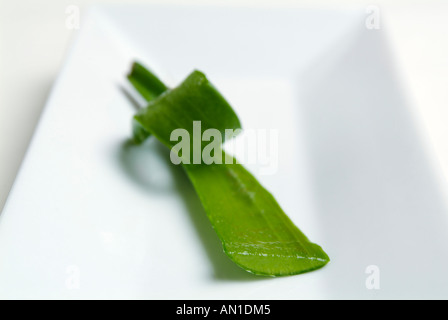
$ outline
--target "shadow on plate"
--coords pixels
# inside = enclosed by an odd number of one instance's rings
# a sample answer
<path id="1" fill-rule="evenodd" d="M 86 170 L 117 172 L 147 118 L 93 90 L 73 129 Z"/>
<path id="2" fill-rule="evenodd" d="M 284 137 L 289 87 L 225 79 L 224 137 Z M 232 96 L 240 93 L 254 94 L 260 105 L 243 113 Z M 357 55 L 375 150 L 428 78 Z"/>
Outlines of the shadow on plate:
<path id="1" fill-rule="evenodd" d="M 425 145 L 419 136 L 419 129 L 394 72 L 395 67 L 387 41 L 383 31 L 360 28 L 360 32 L 331 50 L 306 72 L 302 76 L 299 82 L 300 94 L 299 98 L 302 122 L 306 136 L 308 162 L 311 168 L 314 197 L 325 240 L 324 247 L 332 259 L 326 271 L 329 290 L 333 296 L 351 298 L 423 298 L 447 296 L 448 277 L 446 271 L 448 263 L 448 237 L 447 210 L 433 170 L 426 155 Z M 377 266 L 380 273 L 381 290 L 368 290 L 369 266 Z"/>
<path id="2" fill-rule="evenodd" d="M 221 243 L 218 237 L 214 231 L 198 197 L 186 174 L 181 166 L 177 166 L 171 163 L 169 149 L 153 138 L 149 138 L 143 145 L 136 145 L 129 141 L 125 141 L 120 147 L 119 154 L 119 158 L 122 168 L 133 181 L 148 192 L 159 193 L 176 193 L 181 197 L 188 211 L 191 221 L 195 228 L 198 236 L 214 267 L 214 280 L 243 281 L 253 281 L 257 280 L 270 279 L 266 277 L 260 277 L 250 274 L 239 267 L 230 260 L 223 251 Z M 166 163 L 165 169 L 153 165 L 156 163 Z M 160 174 L 161 170 L 165 171 L 164 174 L 168 174 L 172 178 L 170 179 Z M 168 180 L 174 181 L 173 185 L 166 182 Z M 157 162 L 155 157 L 159 159 Z"/>

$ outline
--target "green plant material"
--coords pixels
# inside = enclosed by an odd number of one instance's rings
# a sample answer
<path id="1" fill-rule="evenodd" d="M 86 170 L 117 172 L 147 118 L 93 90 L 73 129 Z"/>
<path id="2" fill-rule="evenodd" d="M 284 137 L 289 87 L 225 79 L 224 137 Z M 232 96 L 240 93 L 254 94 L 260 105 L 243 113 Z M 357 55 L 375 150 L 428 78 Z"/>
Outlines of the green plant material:
<path id="1" fill-rule="evenodd" d="M 218 156 L 222 158 L 222 163 L 202 164 L 182 164 L 197 193 L 211 223 L 222 243 L 224 251 L 234 262 L 245 270 L 258 275 L 279 276 L 298 274 L 318 269 L 328 263 L 329 258 L 320 246 L 310 242 L 304 234 L 297 228 L 283 211 L 272 195 L 241 165 L 236 163 L 235 159 L 220 149 Z M 179 86 L 162 94 L 159 81 L 154 81 L 155 76 L 149 73 L 140 64 L 135 64 L 128 78 L 136 88 L 148 101 L 148 106 L 138 112 L 134 119 L 141 129 L 153 135 L 170 149 L 178 142 L 170 140 L 172 131 L 179 128 L 187 130 L 193 140 L 193 121 L 201 121 L 201 136 L 208 128 L 215 128 L 225 136 L 225 129 L 241 129 L 239 119 L 228 103 L 201 72 L 195 71 Z M 190 155 L 194 152 L 194 141 L 190 142 Z M 179 156 L 185 161 L 185 155 Z M 156 98 L 154 92 L 160 93 Z M 204 148 L 203 142 L 199 147 Z M 142 141 L 140 136 L 137 140 Z"/>
<path id="2" fill-rule="evenodd" d="M 159 80 L 160 79 L 140 64 L 138 62 L 134 62 L 132 66 L 131 71 L 128 75 L 128 79 L 133 86 L 146 101 L 150 101 L 155 99 L 164 92 L 168 90 L 164 83 Z M 139 144 L 146 140 L 150 136 L 150 132 L 149 132 L 142 127 L 139 122 L 133 120 L 133 132 L 134 142 Z"/>
<path id="3" fill-rule="evenodd" d="M 169 90 L 162 81 L 151 72 L 139 63 L 138 62 L 134 62 L 131 69 L 131 72 L 129 73 L 127 78 L 134 87 L 142 96 L 146 101 L 150 101 L 156 98 L 166 91 Z"/>

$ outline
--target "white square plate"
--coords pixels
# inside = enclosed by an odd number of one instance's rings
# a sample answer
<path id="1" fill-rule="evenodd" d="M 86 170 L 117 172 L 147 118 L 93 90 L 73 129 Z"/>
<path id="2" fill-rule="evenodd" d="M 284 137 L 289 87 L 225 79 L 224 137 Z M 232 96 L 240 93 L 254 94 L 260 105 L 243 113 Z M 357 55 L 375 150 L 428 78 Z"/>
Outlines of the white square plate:
<path id="1" fill-rule="evenodd" d="M 31 298 L 88 299 L 92 298 L 185 299 L 448 298 L 448 230 L 446 209 L 405 100 L 396 79 L 385 32 L 365 28 L 365 11 L 343 12 L 328 11 L 125 6 L 93 8 L 84 22 L 53 90 L 0 220 L 0 298 Z M 167 151 L 155 140 L 134 148 L 125 142 L 130 136 L 130 119 L 135 111 L 122 89 L 125 74 L 134 58 L 150 67 L 170 85 L 176 85 L 194 69 L 202 70 L 232 104 L 246 129 L 276 129 L 279 135 L 278 171 L 271 175 L 261 175 L 256 164 L 247 166 L 275 196 L 285 211 L 311 240 L 322 245 L 332 260 L 324 269 L 298 276 L 268 279 L 255 277 L 238 268 L 225 256 L 196 195 L 182 169 L 167 162 Z"/>

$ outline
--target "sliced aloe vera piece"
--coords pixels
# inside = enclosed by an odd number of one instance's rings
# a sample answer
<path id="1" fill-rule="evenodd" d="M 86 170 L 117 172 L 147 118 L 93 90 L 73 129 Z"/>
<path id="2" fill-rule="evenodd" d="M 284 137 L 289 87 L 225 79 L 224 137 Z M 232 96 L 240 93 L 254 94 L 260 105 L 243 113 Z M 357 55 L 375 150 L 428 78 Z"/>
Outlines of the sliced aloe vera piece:
<path id="1" fill-rule="evenodd" d="M 142 96 L 146 101 L 150 101 L 155 99 L 163 93 L 168 90 L 164 83 L 156 76 L 141 64 L 135 61 L 132 66 L 131 70 L 127 77 L 130 82 L 134 87 Z"/>
<path id="2" fill-rule="evenodd" d="M 329 260 L 328 256 L 318 245 L 311 243 L 303 233 L 297 228 L 283 211 L 275 199 L 241 164 L 227 164 L 193 165 L 185 165 L 187 173 L 195 188 L 211 222 L 215 230 L 222 242 L 225 253 L 237 264 L 247 271 L 260 275 L 278 276 L 298 274 L 320 268 L 326 264 Z"/>
<path id="3" fill-rule="evenodd" d="M 155 99 L 163 93 L 169 89 L 165 85 L 160 79 L 138 62 L 134 62 L 132 66 L 131 70 L 127 77 L 130 82 L 140 95 L 148 102 Z M 133 119 L 133 134 L 134 142 L 139 144 L 146 140 L 151 134 L 141 126 L 141 124 Z"/>
<path id="4" fill-rule="evenodd" d="M 241 165 L 220 149 L 222 164 L 215 163 L 211 164 L 182 164 L 195 189 L 216 232 L 222 243 L 224 251 L 232 261 L 247 271 L 258 275 L 279 276 L 298 274 L 322 268 L 330 259 L 320 246 L 311 242 L 292 222 L 284 212 L 271 194 Z M 226 129 L 237 129 L 241 127 L 238 117 L 228 103 L 201 72 L 195 71 L 179 86 L 149 101 L 148 106 L 140 111 L 134 118 L 144 130 L 152 134 L 170 149 L 178 142 L 170 140 L 173 130 L 181 128 L 189 132 L 190 142 L 190 155 L 194 153 L 194 121 L 201 121 L 200 135 L 207 129 L 214 128 L 224 135 Z M 131 71 L 130 79 L 132 83 L 139 83 L 139 86 L 149 86 L 145 90 L 151 91 L 151 81 L 146 82 L 132 77 Z M 229 165 L 229 158 L 234 160 Z"/>

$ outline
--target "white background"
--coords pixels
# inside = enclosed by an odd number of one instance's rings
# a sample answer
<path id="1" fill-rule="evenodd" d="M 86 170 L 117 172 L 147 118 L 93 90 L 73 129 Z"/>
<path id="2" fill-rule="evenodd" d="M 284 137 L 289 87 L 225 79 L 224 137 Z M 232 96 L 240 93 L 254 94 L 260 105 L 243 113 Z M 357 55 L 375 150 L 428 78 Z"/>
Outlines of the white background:
<path id="1" fill-rule="evenodd" d="M 307 1 L 303 0 L 270 0 L 182 1 L 127 1 L 53 0 L 22 0 L 14 1 L 0 0 L 0 210 L 2 209 L 35 127 L 71 40 L 77 31 L 66 28 L 66 8 L 70 5 L 78 5 L 82 15 L 89 5 L 104 3 L 145 3 L 194 5 L 292 7 L 345 8 L 374 5 L 381 9 L 381 28 L 386 29 L 395 56 L 396 66 L 403 86 L 407 93 L 419 124 L 422 137 L 426 141 L 427 151 L 440 178 L 441 186 L 446 189 L 448 174 L 448 104 L 448 2 L 432 0 L 412 1 L 389 0 L 385 1 L 339 0 L 326 1 L 318 0 Z"/>

